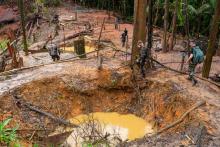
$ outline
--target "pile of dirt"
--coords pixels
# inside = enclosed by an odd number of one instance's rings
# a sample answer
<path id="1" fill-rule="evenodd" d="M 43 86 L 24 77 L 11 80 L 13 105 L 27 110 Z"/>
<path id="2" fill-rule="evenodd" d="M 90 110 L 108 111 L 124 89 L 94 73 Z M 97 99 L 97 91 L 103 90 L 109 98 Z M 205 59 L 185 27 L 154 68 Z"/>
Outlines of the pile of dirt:
<path id="1" fill-rule="evenodd" d="M 69 119 L 81 114 L 86 114 L 94 112 L 117 112 L 121 114 L 135 114 L 147 120 L 151 120 L 155 127 L 159 129 L 179 118 L 192 104 L 181 91 L 177 85 L 171 82 L 163 83 L 152 81 L 140 81 L 140 91 L 142 94 L 142 100 L 139 102 L 135 89 L 134 91 L 133 83 L 130 82 L 131 75 L 129 70 L 112 71 L 108 70 L 104 70 L 102 71 L 98 71 L 99 78 L 97 79 L 92 78 L 87 72 L 87 79 L 72 77 L 69 75 L 65 75 L 62 77 L 57 77 L 47 78 L 31 82 L 20 87 L 14 90 L 13 94 L 17 95 L 24 101 L 43 111 L 48 112 L 60 118 Z M 13 116 L 13 121 L 11 125 L 19 124 L 19 136 L 23 136 L 25 139 L 30 138 L 34 130 L 35 132 L 33 138 L 32 136 L 34 142 L 41 142 L 45 138 L 59 126 L 59 124 L 40 114 L 29 110 L 22 105 L 22 103 L 16 103 L 10 94 L 0 98 L 0 111 L 5 113 L 0 115 L 1 121 L 9 116 Z M 185 123 L 189 124 L 194 118 L 191 114 L 183 124 L 176 127 L 172 131 L 180 130 L 180 128 L 184 130 Z"/>

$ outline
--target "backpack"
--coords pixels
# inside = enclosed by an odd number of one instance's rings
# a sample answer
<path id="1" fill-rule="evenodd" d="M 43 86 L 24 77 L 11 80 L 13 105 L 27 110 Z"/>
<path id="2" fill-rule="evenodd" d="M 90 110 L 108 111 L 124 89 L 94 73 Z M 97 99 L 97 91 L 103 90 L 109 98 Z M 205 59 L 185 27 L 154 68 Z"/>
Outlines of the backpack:
<path id="1" fill-rule="evenodd" d="M 57 45 L 53 44 L 49 44 L 47 47 L 49 51 L 50 56 L 54 56 L 59 54 L 58 48 Z"/>
<path id="2" fill-rule="evenodd" d="M 193 53 L 193 62 L 197 64 L 199 64 L 203 62 L 204 60 L 204 54 L 200 48 L 201 47 L 197 46 L 192 49 Z"/>

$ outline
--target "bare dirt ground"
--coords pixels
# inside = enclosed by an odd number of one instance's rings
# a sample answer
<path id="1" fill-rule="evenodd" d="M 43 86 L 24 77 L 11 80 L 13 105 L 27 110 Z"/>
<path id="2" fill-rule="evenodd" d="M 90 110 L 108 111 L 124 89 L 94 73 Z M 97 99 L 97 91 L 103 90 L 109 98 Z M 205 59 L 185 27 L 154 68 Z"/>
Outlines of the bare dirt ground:
<path id="1" fill-rule="evenodd" d="M 24 106 L 16 103 L 9 92 L 15 91 L 17 95 L 21 96 L 23 100 L 36 106 L 59 117 L 67 119 L 83 113 L 98 112 L 108 112 L 131 113 L 139 116 L 147 120 L 154 120 L 155 126 L 159 129 L 164 127 L 177 119 L 195 103 L 202 100 L 206 100 L 206 105 L 201 107 L 194 111 L 180 124 L 156 138 L 145 138 L 130 142 L 126 145 L 133 146 L 178 146 L 182 145 L 189 146 L 194 146 L 201 125 L 205 125 L 207 132 L 202 138 L 202 144 L 205 146 L 219 146 L 220 142 L 220 89 L 217 87 L 207 82 L 199 80 L 198 86 L 194 86 L 187 80 L 187 76 L 178 74 L 164 69 L 159 68 L 148 72 L 145 79 L 138 78 L 144 98 L 140 106 L 136 100 L 137 96 L 134 90 L 133 85 L 130 81 L 131 75 L 131 71 L 127 66 L 123 67 L 125 62 L 125 57 L 124 53 L 117 53 L 115 59 L 113 56 L 115 52 L 108 48 L 101 52 L 104 56 L 103 71 L 97 71 L 97 59 L 93 57 L 97 54 L 89 55 L 93 59 L 47 65 L 29 69 L 17 72 L 7 75 L 0 76 L 0 119 L 3 120 L 9 116 L 13 116 L 13 121 L 11 125 L 19 124 L 19 134 L 26 140 L 30 138 L 34 140 L 28 143 L 34 142 L 47 143 L 51 139 L 46 137 L 60 124 L 55 123 L 46 117 L 27 110 Z M 111 41 L 118 49 L 127 50 L 121 47 L 120 36 L 124 29 L 128 28 L 129 38 L 128 46 L 131 46 L 132 34 L 133 25 L 129 24 L 120 24 L 120 30 L 114 30 L 114 17 L 111 15 L 111 19 L 106 21 L 101 40 L 104 41 Z M 89 13 L 83 9 L 78 15 L 78 19 L 77 23 L 89 22 L 94 25 L 94 34 L 91 36 L 94 40 L 98 39 L 102 21 L 107 16 L 106 12 L 102 11 L 89 10 Z M 180 63 L 169 63 L 172 62 L 181 62 L 180 44 L 177 44 L 175 51 L 167 53 L 159 53 L 153 52 L 155 57 L 161 62 L 175 69 L 180 69 Z M 26 67 L 51 62 L 47 53 L 37 53 L 24 58 Z M 57 38 L 62 38 L 66 35 L 70 35 L 84 29 L 83 25 L 75 25 L 71 22 L 66 25 L 64 33 L 61 29 Z M 45 40 L 49 34 L 53 32 L 53 28 L 48 25 L 42 25 L 38 32 L 37 43 Z M 74 7 L 68 6 L 57 8 L 56 12 L 62 18 L 74 16 Z M 215 56 L 211 72 L 211 74 L 220 73 L 220 58 Z M 74 56 L 74 54 L 64 53 L 67 55 L 61 55 L 63 59 Z M 154 43 L 155 48 L 160 45 L 160 40 Z M 155 106 L 153 109 L 150 105 L 155 101 Z M 155 33 L 163 33 L 159 30 L 155 29 Z M 34 55 L 39 59 L 32 59 Z M 30 130 L 39 130 L 34 133 Z M 33 44 L 33 48 L 37 45 Z"/>
<path id="2" fill-rule="evenodd" d="M 96 60 L 92 59 L 87 61 L 78 61 L 75 63 L 67 63 L 70 65 L 66 71 L 60 71 L 59 74 L 55 73 L 52 75 L 37 77 L 36 80 L 27 83 L 14 89 L 14 92 L 8 93 L 6 91 L 1 99 L 1 111 L 4 113 L 0 115 L 2 119 L 12 115 L 14 119 L 11 125 L 20 124 L 19 133 L 25 139 L 31 138 L 32 130 L 36 130 L 33 141 L 41 144 L 45 141 L 47 144 L 47 139 L 42 142 L 41 140 L 54 131 L 58 125 L 46 117 L 30 111 L 21 104 L 23 103 L 16 103 L 12 97 L 12 94 L 16 94 L 22 99 L 40 109 L 62 118 L 68 119 L 81 114 L 85 114 L 93 112 L 117 112 L 123 114 L 131 113 L 141 117 L 149 121 L 153 119 L 149 105 L 155 99 L 157 102 L 155 106 L 155 110 L 158 121 L 156 121 L 155 126 L 159 128 L 163 127 L 168 123 L 170 123 L 180 116 L 182 113 L 192 105 L 193 101 L 189 100 L 183 92 L 172 94 L 173 90 L 180 91 L 179 87 L 175 83 L 169 82 L 163 83 L 146 80 L 146 82 L 141 81 L 141 87 L 144 97 L 140 105 L 137 102 L 136 94 L 133 89 L 133 85 L 130 81 L 131 73 L 129 68 L 124 68 L 118 69 L 120 62 L 112 60 L 105 61 L 104 70 L 98 72 L 96 66 L 94 66 Z M 174 128 L 171 132 L 175 130 L 185 130 L 183 126 L 195 124 L 192 120 L 199 119 L 191 115 L 181 124 Z M 29 72 L 33 73 L 33 71 L 25 71 Z"/>
<path id="3" fill-rule="evenodd" d="M 8 33 L 15 31 L 19 28 L 18 24 L 18 20 L 17 11 L 10 8 L 6 6 L 0 6 L 0 40 L 3 39 L 5 38 L 3 37 L 7 37 L 5 36 L 9 34 Z M 10 24 L 9 24 L 5 26 L 4 27 L 4 23 L 12 23 Z"/>

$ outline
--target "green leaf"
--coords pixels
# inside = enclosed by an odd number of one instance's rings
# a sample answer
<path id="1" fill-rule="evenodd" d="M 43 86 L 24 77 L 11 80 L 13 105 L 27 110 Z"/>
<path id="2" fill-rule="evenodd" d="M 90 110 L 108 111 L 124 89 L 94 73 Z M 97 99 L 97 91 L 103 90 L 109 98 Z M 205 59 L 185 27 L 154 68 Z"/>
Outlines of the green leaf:
<path id="1" fill-rule="evenodd" d="M 202 13 L 209 12 L 211 13 L 213 11 L 210 5 L 209 4 L 205 4 L 201 6 L 198 10 L 198 14 L 200 14 L 201 16 Z"/>
<path id="2" fill-rule="evenodd" d="M 179 21 L 178 26 L 183 26 L 184 24 L 184 17 L 182 12 L 183 10 L 183 5 L 182 0 L 181 1 L 178 6 L 178 11 L 177 15 L 178 21 L 178 23 Z"/>
<path id="3" fill-rule="evenodd" d="M 0 131 L 3 130 L 6 125 L 10 122 L 12 118 L 9 118 L 5 120 L 1 123 L 0 124 Z"/>
<path id="4" fill-rule="evenodd" d="M 10 41 L 6 39 L 5 40 L 1 40 L 0 43 L 0 50 L 5 50 L 7 46 L 7 43 Z"/>
<path id="5" fill-rule="evenodd" d="M 33 147 L 39 147 L 39 145 L 38 144 L 34 144 Z"/>
<path id="6" fill-rule="evenodd" d="M 15 143 L 13 147 L 23 147 L 19 144 L 21 143 Z"/>
<path id="7" fill-rule="evenodd" d="M 7 126 L 8 124 L 11 120 L 13 118 L 9 118 L 0 123 L 0 142 L 3 142 L 8 144 L 13 141 L 16 141 L 17 137 L 17 136 L 16 132 L 18 128 L 18 124 L 16 127 L 12 128 L 5 128 L 6 124 Z"/>
<path id="8" fill-rule="evenodd" d="M 210 3 L 213 9 L 215 9 L 216 5 L 216 0 L 209 0 Z"/>
<path id="9" fill-rule="evenodd" d="M 188 5 L 188 9 L 190 14 L 192 15 L 195 14 L 193 15 L 198 15 L 198 11 L 196 10 L 197 9 L 192 6 L 193 5 Z"/>

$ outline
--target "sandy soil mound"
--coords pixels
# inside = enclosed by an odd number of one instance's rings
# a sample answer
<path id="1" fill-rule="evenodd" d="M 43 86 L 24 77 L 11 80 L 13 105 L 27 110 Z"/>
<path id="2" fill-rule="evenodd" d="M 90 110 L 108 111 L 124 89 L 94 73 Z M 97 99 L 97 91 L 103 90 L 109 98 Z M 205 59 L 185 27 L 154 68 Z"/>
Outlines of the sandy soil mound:
<path id="1" fill-rule="evenodd" d="M 41 140 L 51 133 L 59 124 L 44 116 L 29 110 L 25 107 L 22 102 L 26 102 L 43 111 L 48 112 L 60 118 L 69 119 L 81 114 L 85 114 L 93 112 L 117 112 L 123 114 L 134 114 L 152 122 L 155 128 L 161 128 L 178 118 L 191 106 L 192 101 L 187 100 L 185 95 L 181 93 L 181 89 L 175 84 L 171 82 L 163 83 L 152 81 L 140 81 L 140 91 L 142 94 L 141 102 L 137 95 L 137 94 L 133 87 L 133 83 L 129 82 L 131 77 L 129 70 L 123 70 L 118 71 L 104 70 L 97 73 L 99 78 L 97 79 L 91 76 L 94 73 L 83 73 L 82 77 L 66 75 L 62 77 L 56 77 L 46 78 L 28 83 L 18 88 L 16 88 L 12 94 L 17 96 L 22 99 L 21 103 L 16 103 L 11 95 L 6 95 L 0 99 L 1 101 L 0 106 L 1 112 L 5 112 L 1 116 L 2 119 L 12 115 L 14 119 L 10 125 L 19 124 L 19 134 L 21 133 L 24 139 L 30 137 L 31 133 L 31 130 L 37 130 L 34 136 L 34 141 L 42 143 Z M 170 131 L 182 130 L 186 129 L 182 126 L 190 125 L 195 118 L 191 115 L 180 125 Z"/>

